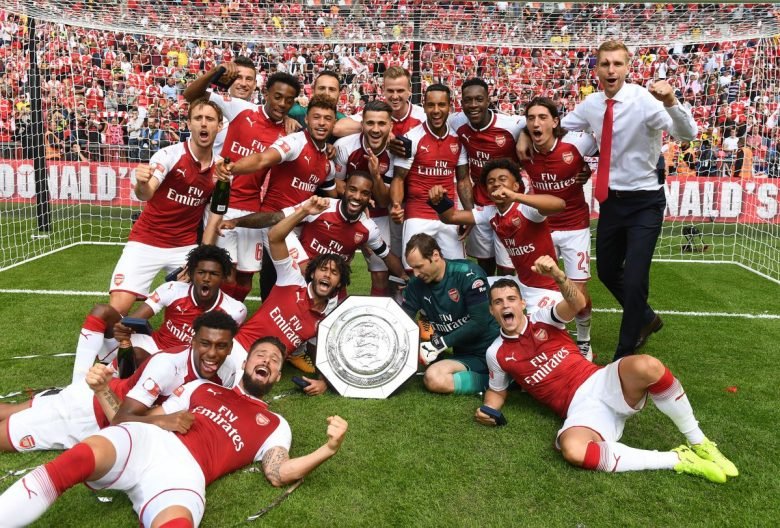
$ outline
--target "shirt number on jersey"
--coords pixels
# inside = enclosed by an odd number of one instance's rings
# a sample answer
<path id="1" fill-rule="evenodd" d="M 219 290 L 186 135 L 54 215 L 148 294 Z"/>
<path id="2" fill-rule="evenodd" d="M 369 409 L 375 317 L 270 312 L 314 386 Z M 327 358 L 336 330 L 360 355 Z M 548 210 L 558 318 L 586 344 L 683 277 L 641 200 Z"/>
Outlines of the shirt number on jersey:
<path id="1" fill-rule="evenodd" d="M 577 252 L 578 259 L 578 270 L 587 272 L 589 269 L 589 263 L 590 259 L 589 256 L 589 252 Z"/>

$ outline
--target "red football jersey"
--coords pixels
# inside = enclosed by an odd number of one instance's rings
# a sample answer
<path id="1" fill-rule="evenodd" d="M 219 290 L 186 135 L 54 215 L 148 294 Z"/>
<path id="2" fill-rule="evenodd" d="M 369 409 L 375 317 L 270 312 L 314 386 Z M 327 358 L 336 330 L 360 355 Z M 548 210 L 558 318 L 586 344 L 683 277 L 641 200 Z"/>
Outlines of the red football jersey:
<path id="1" fill-rule="evenodd" d="M 538 257 L 546 255 L 556 258 L 556 253 L 545 217 L 535 209 L 518 203 L 514 203 L 502 214 L 493 206 L 476 208 L 472 211 L 476 224 L 490 224 L 506 249 L 515 268 L 520 282 L 527 287 L 540 288 L 559 291 L 558 286 L 552 278 L 533 272 L 531 268 Z"/>
<path id="2" fill-rule="evenodd" d="M 121 402 L 128 396 L 150 407 L 163 401 L 183 384 L 200 378 L 194 366 L 194 359 L 191 348 L 187 346 L 165 351 L 160 351 L 143 362 L 129 378 L 122 379 L 116 378 L 109 381 L 109 387 L 116 395 Z M 220 367 L 212 381 L 221 384 L 225 381 L 232 385 L 235 377 L 235 373 L 231 363 L 227 362 L 227 366 Z M 93 397 L 93 406 L 97 422 L 100 428 L 107 427 L 110 423 L 98 402 L 97 397 Z"/>
<path id="3" fill-rule="evenodd" d="M 396 158 L 395 166 L 409 171 L 405 179 L 405 197 L 406 203 L 405 218 L 439 219 L 438 215 L 427 203 L 429 189 L 435 185 L 443 185 L 450 197 L 457 197 L 455 181 L 457 167 L 467 164 L 466 150 L 462 148 L 454 131 L 449 126 L 444 137 L 437 137 L 429 131 L 427 123 L 423 123 L 410 131 L 406 137 L 412 141 L 412 157 L 408 159 Z"/>
<path id="4" fill-rule="evenodd" d="M 269 212 L 280 211 L 285 207 L 292 206 L 304 201 L 313 195 L 319 187 L 325 190 L 335 190 L 334 171 L 324 149 L 319 149 L 312 141 L 307 131 L 302 131 L 285 137 L 276 141 L 271 147 L 278 151 L 282 158 L 282 163 L 272 168 L 269 177 L 268 189 L 261 207 L 261 212 Z"/>
<path id="5" fill-rule="evenodd" d="M 161 183 L 145 206 L 141 215 L 132 228 L 128 240 L 143 243 L 154 247 L 167 248 L 187 246 L 197 244 L 197 230 L 202 221 L 205 208 L 211 197 L 215 183 L 213 175 L 213 159 L 210 168 L 201 171 L 200 163 L 191 153 L 188 142 L 183 142 L 162 149 L 152 156 L 150 163 L 154 170 L 154 175 Z"/>
<path id="6" fill-rule="evenodd" d="M 493 204 L 489 196 L 485 187 L 481 182 L 481 175 L 484 164 L 491 159 L 508 158 L 516 162 L 517 158 L 515 146 L 520 132 L 525 126 L 525 117 L 500 114 L 489 111 L 491 115 L 490 123 L 482 129 L 474 129 L 463 112 L 459 112 L 450 118 L 450 125 L 456 132 L 467 153 L 470 175 L 473 186 L 474 204 L 484 206 Z M 519 192 L 524 193 L 524 186 L 521 180 Z"/>
<path id="7" fill-rule="evenodd" d="M 369 172 L 369 163 L 366 156 L 369 149 L 364 143 L 362 134 L 358 133 L 341 138 L 335 143 L 336 155 L 334 160 L 335 170 L 335 178 L 344 180 L 349 173 L 359 170 Z M 393 176 L 395 157 L 385 148 L 377 157 L 379 161 L 379 171 L 385 184 L 389 187 Z M 372 207 L 369 210 L 369 215 L 372 219 L 389 215 L 387 208 Z"/>
<path id="8" fill-rule="evenodd" d="M 361 246 L 366 245 L 380 258 L 386 257 L 389 252 L 389 248 L 384 241 L 376 224 L 364 213 L 354 221 L 347 220 L 341 212 L 341 200 L 330 198 L 330 206 L 320 214 L 307 216 L 302 222 L 303 226 L 298 238 L 310 259 L 318 254 L 333 253 L 337 254 L 350 263 L 355 253 Z"/>
<path id="9" fill-rule="evenodd" d="M 235 340 L 241 344 L 245 350 L 249 351 L 252 344 L 259 338 L 265 336 L 273 336 L 278 338 L 285 344 L 287 356 L 306 341 L 316 336 L 318 323 L 334 309 L 338 301 L 335 297 L 330 300 L 323 313 L 313 309 L 309 288 L 299 270 L 293 267 L 293 260 L 289 257 L 281 261 L 273 261 L 277 274 L 277 280 L 269 295 L 259 308 L 240 328 Z"/>
<path id="10" fill-rule="evenodd" d="M 165 308 L 163 323 L 152 335 L 155 342 L 161 350 L 184 345 L 189 345 L 195 332 L 191 325 L 197 317 L 206 312 L 214 310 L 220 310 L 231 316 L 238 325 L 242 325 L 247 313 L 245 305 L 220 291 L 212 305 L 205 310 L 196 304 L 193 294 L 193 286 L 187 283 L 175 281 L 162 284 L 144 301 L 156 313 Z"/>
<path id="11" fill-rule="evenodd" d="M 405 135 L 412 129 L 426 121 L 426 115 L 424 109 L 418 105 L 409 103 L 408 106 L 407 112 L 402 118 L 391 117 L 393 123 L 392 134 L 396 137 Z M 362 114 L 354 114 L 349 117 L 358 122 L 362 122 Z"/>
<path id="12" fill-rule="evenodd" d="M 569 335 L 564 324 L 558 321 L 553 312 L 554 308 L 539 310 L 532 315 L 520 335 L 509 337 L 502 333 L 487 350 L 486 358 L 490 372 L 489 387 L 496 391 L 506 390 L 512 378 L 535 399 L 550 408 L 561 417 L 565 417 L 575 393 L 585 380 L 602 367 L 587 361 Z"/>
<path id="13" fill-rule="evenodd" d="M 532 160 L 522 163 L 522 167 L 528 173 L 535 194 L 550 194 L 563 199 L 566 203 L 565 211 L 548 217 L 548 224 L 551 230 L 578 230 L 590 227 L 590 211 L 585 199 L 582 185 L 575 182 L 576 177 L 585 163 L 584 157 L 593 155 L 597 149 L 595 140 L 590 134 L 570 133 L 561 140 L 557 140 L 551 151 L 546 154 L 536 151 Z"/>
<path id="14" fill-rule="evenodd" d="M 229 123 L 220 156 L 234 161 L 258 152 L 263 152 L 275 142 L 285 136 L 284 122 L 272 122 L 262 107 L 246 101 L 222 96 L 212 92 L 209 99 L 216 103 L 222 110 Z M 253 173 L 238 175 L 232 179 L 229 208 L 255 212 L 260 210 L 261 200 L 261 189 L 268 171 L 264 170 Z"/>
<path id="15" fill-rule="evenodd" d="M 174 433 L 190 452 L 202 470 L 207 485 L 222 476 L 263 458 L 264 454 L 273 447 L 281 447 L 289 451 L 292 437 L 289 426 L 284 418 L 268 410 L 266 403 L 243 392 L 240 387 L 229 389 L 204 381 L 197 381 L 184 386 L 162 405 L 166 413 L 188 410 L 196 417 L 187 434 Z"/>

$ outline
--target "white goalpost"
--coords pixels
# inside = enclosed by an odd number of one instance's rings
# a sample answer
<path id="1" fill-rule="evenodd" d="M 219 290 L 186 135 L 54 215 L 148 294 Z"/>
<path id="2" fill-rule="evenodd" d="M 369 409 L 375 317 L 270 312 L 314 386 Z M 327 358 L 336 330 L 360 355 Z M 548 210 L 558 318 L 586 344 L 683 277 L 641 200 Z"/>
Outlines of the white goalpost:
<path id="1" fill-rule="evenodd" d="M 250 56 L 258 66 L 260 86 L 270 70 L 284 69 L 300 75 L 306 85 L 319 69 L 338 69 L 346 82 L 339 104 L 343 113 L 357 112 L 365 101 L 381 94 L 381 74 L 390 65 L 401 65 L 413 72 L 415 94 L 434 81 L 450 85 L 459 104 L 459 85 L 475 75 L 489 82 L 496 112 L 517 113 L 533 95 L 551 96 L 564 113 L 597 87 L 594 72 L 596 46 L 608 37 L 624 40 L 631 49 L 630 81 L 644 84 L 663 77 L 677 89 L 680 102 L 690 106 L 700 128 L 699 138 L 689 145 L 667 138 L 662 161 L 667 199 L 666 221 L 654 256 L 657 260 L 737 264 L 775 282 L 780 282 L 780 146 L 780 7 L 770 4 L 597 4 L 450 1 L 332 0 L 284 1 L 232 0 L 221 3 L 198 0 L 113 0 L 108 2 L 7 0 L 0 2 L 0 271 L 78 244 L 122 244 L 143 204 L 133 195 L 134 169 L 156 149 L 184 138 L 186 109 L 180 90 L 201 71 L 238 55 Z M 586 189 L 596 219 L 599 208 Z"/>

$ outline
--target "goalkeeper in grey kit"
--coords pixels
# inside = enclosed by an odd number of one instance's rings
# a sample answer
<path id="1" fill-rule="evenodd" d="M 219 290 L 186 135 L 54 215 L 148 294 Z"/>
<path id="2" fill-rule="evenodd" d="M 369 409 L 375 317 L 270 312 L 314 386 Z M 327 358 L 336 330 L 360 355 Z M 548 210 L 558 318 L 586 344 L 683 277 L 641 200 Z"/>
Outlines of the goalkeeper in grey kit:
<path id="1" fill-rule="evenodd" d="M 414 319 L 418 312 L 425 312 L 435 331 L 430 342 L 422 342 L 420 353 L 423 364 L 431 363 L 425 371 L 424 382 L 427 390 L 438 393 L 475 394 L 484 391 L 488 380 L 488 371 L 484 353 L 499 333 L 499 327 L 488 311 L 488 282 L 485 273 L 480 267 L 468 260 L 447 260 L 442 257 L 439 245 L 431 235 L 420 233 L 410 239 L 405 250 L 406 261 L 411 268 L 414 276 L 404 290 L 402 308 Z M 454 354 L 436 358 L 446 348 L 452 348 Z"/>

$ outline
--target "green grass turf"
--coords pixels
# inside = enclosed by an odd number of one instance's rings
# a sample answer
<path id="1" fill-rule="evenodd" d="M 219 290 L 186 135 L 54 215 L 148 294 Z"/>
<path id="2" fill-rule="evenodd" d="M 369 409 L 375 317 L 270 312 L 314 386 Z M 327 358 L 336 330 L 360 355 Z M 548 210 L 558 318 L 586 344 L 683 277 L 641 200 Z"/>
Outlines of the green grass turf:
<path id="1" fill-rule="evenodd" d="M 666 328 L 651 338 L 645 351 L 662 359 L 682 381 L 704 430 L 740 468 L 741 475 L 722 486 L 667 471 L 613 474 L 586 472 L 568 466 L 551 446 L 561 421 L 521 392 L 512 392 L 504 409 L 510 425 L 494 430 L 474 424 L 472 414 L 481 401 L 477 397 L 432 395 L 425 392 L 419 377 L 412 378 L 388 400 L 368 401 L 342 398 L 334 394 L 310 399 L 295 390 L 289 378 L 298 372 L 288 366 L 274 394 L 290 393 L 270 405 L 288 419 L 294 433 L 292 456 L 308 453 L 324 442 L 325 417 L 338 413 L 350 422 L 350 431 L 340 454 L 313 473 L 284 503 L 253 524 L 278 526 L 537 526 L 545 527 L 658 526 L 775 526 L 780 520 L 778 465 L 777 355 L 780 326 L 777 320 L 665 315 Z M 82 319 L 92 304 L 107 297 L 0 294 L 0 395 L 23 388 L 61 385 L 69 381 L 72 358 L 9 360 L 12 355 L 73 351 Z M 652 271 L 651 301 L 658 310 L 701 312 L 778 313 L 780 287 L 734 265 L 656 263 Z M 0 288 L 104 291 L 121 247 L 82 245 L 1 273 Z M 266 483 L 261 473 L 237 472 L 210 486 L 204 527 L 244 526 L 243 518 L 268 504 L 281 492 Z M 119 492 L 103 492 L 115 500 L 102 504 L 83 485 L 69 491 L 35 526 L 138 526 L 128 500 Z M 634 447 L 665 450 L 684 442 L 672 423 L 651 405 L 628 423 L 622 441 Z M 595 313 L 592 338 L 599 364 L 608 361 L 614 348 L 620 313 Z M 0 478 L 10 470 L 33 466 L 53 458 L 50 453 L 0 454 Z M 356 258 L 352 293 L 368 293 L 368 276 L 360 257 Z M 618 307 L 598 281 L 590 282 L 595 308 Z M 14 478 L 0 480 L 0 490 L 8 487 Z"/>

